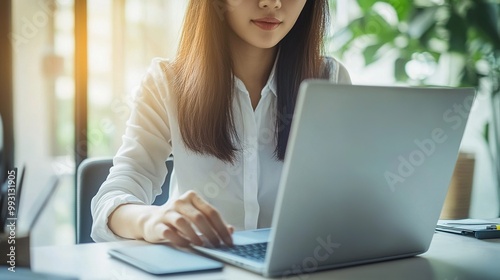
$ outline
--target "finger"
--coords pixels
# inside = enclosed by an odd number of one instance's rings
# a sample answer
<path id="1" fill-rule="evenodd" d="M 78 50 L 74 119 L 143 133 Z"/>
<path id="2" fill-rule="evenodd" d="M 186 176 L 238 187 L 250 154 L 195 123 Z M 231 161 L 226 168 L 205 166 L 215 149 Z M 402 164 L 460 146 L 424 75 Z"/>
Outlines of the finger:
<path id="1" fill-rule="evenodd" d="M 209 241 L 212 245 L 216 246 L 220 244 L 219 238 L 210 223 L 204 215 L 204 214 L 197 209 L 191 204 L 184 204 L 176 209 L 179 213 L 190 220 L 198 229 Z"/>
<path id="2" fill-rule="evenodd" d="M 194 206 L 199 210 L 207 217 L 209 222 L 216 231 L 221 238 L 227 245 L 232 246 L 233 244 L 232 240 L 231 233 L 226 226 L 221 217 L 218 211 L 200 197 L 195 195 L 192 200 Z"/>
<path id="3" fill-rule="evenodd" d="M 228 225 L 227 227 L 229 232 L 231 233 L 229 234 L 233 234 L 235 230 L 233 226 L 232 225 Z"/>
<path id="4" fill-rule="evenodd" d="M 193 228 L 191 223 L 183 216 L 177 212 L 170 212 L 164 216 L 164 222 L 177 231 L 177 234 L 181 234 L 191 241 L 194 245 L 202 246 L 203 242 L 197 234 Z"/>
<path id="5" fill-rule="evenodd" d="M 155 227 L 154 231 L 155 233 L 159 238 L 156 242 L 169 241 L 177 246 L 186 247 L 189 245 L 189 241 L 177 234 L 175 230 L 162 223 L 158 223 Z"/>

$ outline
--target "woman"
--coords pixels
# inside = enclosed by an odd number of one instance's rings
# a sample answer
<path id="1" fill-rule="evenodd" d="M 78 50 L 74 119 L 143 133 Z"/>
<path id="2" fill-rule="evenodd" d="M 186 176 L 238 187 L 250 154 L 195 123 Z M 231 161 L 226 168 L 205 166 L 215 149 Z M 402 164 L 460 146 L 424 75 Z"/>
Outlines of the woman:
<path id="1" fill-rule="evenodd" d="M 154 59 L 137 93 L 122 145 L 114 159 L 114 165 L 108 178 L 92 201 L 93 226 L 92 237 L 97 241 L 128 239 L 143 239 L 150 242 L 171 242 L 179 246 L 204 244 L 196 232 L 203 234 L 212 245 L 232 244 L 231 236 L 232 230 L 252 229 L 270 226 L 298 88 L 302 80 L 309 78 L 321 78 L 340 83 L 350 83 L 349 75 L 343 66 L 333 59 L 321 57 L 323 36 L 327 25 L 328 6 L 325 0 L 191 0 L 188 6 L 178 53 L 174 61 Z M 166 174 L 165 160 L 171 153 L 175 158 L 175 169 L 171 177 L 169 201 L 161 206 L 150 205 L 158 194 Z"/>

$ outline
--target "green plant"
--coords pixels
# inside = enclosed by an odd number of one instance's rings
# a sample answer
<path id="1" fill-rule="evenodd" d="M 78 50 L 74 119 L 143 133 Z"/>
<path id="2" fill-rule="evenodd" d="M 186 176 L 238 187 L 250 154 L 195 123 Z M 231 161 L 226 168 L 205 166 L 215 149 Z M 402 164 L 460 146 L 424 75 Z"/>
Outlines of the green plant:
<path id="1" fill-rule="evenodd" d="M 347 26 L 335 34 L 330 42 L 333 45 L 340 44 L 336 52 L 340 55 L 357 48 L 362 54 L 367 66 L 391 53 L 397 55 L 394 64 L 394 77 L 399 82 L 412 85 L 434 85 L 437 68 L 454 63 L 447 80 L 440 85 L 474 87 L 487 94 L 492 111 L 492 118 L 484 127 L 484 138 L 489 148 L 496 175 L 495 177 L 500 201 L 500 24 L 500 0 L 418 0 L 412 1 L 400 0 L 355 0 L 361 11 L 361 16 L 350 21 Z"/>

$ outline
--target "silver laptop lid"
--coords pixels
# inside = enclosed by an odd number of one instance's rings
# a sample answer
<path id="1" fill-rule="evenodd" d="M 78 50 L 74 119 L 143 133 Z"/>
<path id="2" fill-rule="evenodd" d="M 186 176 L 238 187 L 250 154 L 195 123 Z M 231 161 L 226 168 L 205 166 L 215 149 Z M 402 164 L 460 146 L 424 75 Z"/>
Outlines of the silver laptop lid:
<path id="1" fill-rule="evenodd" d="M 285 275 L 306 273 L 328 268 L 421 254 L 428 249 L 444 200 L 457 157 L 462 136 L 475 95 L 474 89 L 416 88 L 401 88 L 336 85 L 323 81 L 305 81 L 300 88 L 276 204 L 266 262 L 267 275 Z"/>

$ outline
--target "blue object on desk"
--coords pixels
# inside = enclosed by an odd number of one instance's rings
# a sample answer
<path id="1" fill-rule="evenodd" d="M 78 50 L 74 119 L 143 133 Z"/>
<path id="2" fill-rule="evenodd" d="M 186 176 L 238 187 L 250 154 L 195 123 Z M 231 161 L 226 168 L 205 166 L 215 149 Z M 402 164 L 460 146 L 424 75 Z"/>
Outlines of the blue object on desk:
<path id="1" fill-rule="evenodd" d="M 112 249 L 108 252 L 111 256 L 152 274 L 161 275 L 199 272 L 218 271 L 222 270 L 223 264 L 217 261 L 198 255 L 175 249 L 166 245 L 154 244 L 147 244 L 149 245 L 144 245 Z"/>

